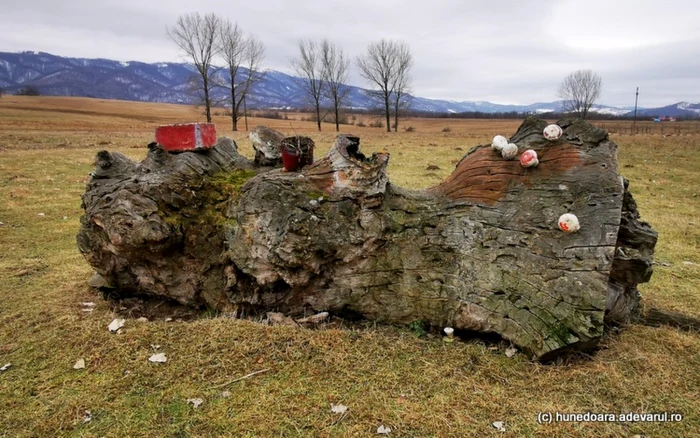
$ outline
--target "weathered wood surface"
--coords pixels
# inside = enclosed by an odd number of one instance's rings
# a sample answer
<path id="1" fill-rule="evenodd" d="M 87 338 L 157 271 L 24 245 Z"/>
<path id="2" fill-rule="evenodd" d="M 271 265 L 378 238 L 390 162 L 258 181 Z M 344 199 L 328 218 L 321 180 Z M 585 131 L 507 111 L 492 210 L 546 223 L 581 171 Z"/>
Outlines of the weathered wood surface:
<path id="1" fill-rule="evenodd" d="M 637 208 L 618 171 L 616 148 L 604 132 L 582 121 L 563 120 L 564 136 L 552 144 L 541 135 L 546 122 L 532 118 L 526 120 L 510 141 L 539 153 L 540 166 L 524 169 L 517 160 L 506 161 L 488 147 L 480 145 L 467 153 L 447 180 L 427 190 L 411 191 L 390 184 L 386 170 L 389 154 L 383 151 L 367 158 L 358 153 L 355 140 L 340 135 L 328 155 L 299 173 L 274 170 L 255 174 L 255 164 L 238 155 L 235 145 L 229 139 L 208 152 L 168 155 L 155 146 L 143 163 L 135 164 L 119 154 L 99 153 L 96 169 L 83 199 L 85 211 L 77 241 L 81 250 L 96 271 L 120 293 L 165 296 L 185 304 L 224 308 L 235 305 L 259 312 L 271 310 L 292 314 L 325 311 L 399 324 L 421 321 L 432 326 L 498 333 L 537 358 L 546 359 L 570 349 L 592 349 L 603 334 L 604 322 L 622 323 L 634 318 L 639 307 L 637 284 L 649 280 L 656 233 L 639 219 Z M 569 235 L 558 230 L 557 218 L 568 211 L 578 216 L 582 229 Z"/>

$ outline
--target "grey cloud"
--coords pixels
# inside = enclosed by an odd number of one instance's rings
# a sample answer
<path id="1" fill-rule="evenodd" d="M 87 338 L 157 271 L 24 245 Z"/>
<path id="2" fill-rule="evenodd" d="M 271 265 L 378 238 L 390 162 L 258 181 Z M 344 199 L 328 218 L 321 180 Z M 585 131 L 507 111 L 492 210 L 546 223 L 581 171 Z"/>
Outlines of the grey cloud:
<path id="1" fill-rule="evenodd" d="M 699 11 L 694 0 L 679 1 L 663 6 L 651 1 L 558 0 L 518 1 L 474 1 L 442 0 L 424 1 L 386 0 L 381 2 L 362 0 L 353 1 L 307 0 L 300 2 L 261 0 L 234 3 L 222 0 L 203 0 L 193 4 L 190 0 L 108 0 L 99 2 L 84 0 L 6 2 L 0 20 L 3 31 L 0 43 L 1 51 L 40 50 L 65 56 L 98 57 L 151 62 L 183 60 L 165 34 L 166 27 L 174 23 L 178 15 L 196 10 L 201 13 L 214 12 L 239 23 L 245 31 L 255 33 L 266 45 L 265 67 L 290 73 L 289 63 L 296 53 L 296 42 L 303 38 L 328 38 L 341 46 L 352 59 L 363 53 L 368 43 L 381 38 L 403 39 L 411 46 L 415 60 L 413 91 L 418 96 L 456 100 L 487 100 L 500 103 L 529 103 L 556 99 L 556 89 L 565 74 L 579 68 L 592 68 L 604 78 L 604 92 L 601 102 L 610 105 L 631 105 L 635 86 L 641 86 L 640 102 L 647 106 L 665 105 L 681 100 L 700 101 L 700 63 L 696 54 L 700 51 Z M 350 76 L 353 84 L 365 85 L 356 70 Z"/>

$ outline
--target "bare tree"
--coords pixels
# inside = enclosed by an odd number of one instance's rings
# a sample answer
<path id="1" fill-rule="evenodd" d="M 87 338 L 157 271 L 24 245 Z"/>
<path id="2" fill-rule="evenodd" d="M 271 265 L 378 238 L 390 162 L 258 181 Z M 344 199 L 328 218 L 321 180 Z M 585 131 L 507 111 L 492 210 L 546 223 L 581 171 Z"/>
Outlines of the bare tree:
<path id="1" fill-rule="evenodd" d="M 336 131 L 339 131 L 340 113 L 340 109 L 350 90 L 346 83 L 348 78 L 349 60 L 345 55 L 342 49 L 324 39 L 321 44 L 322 62 L 322 68 L 325 74 L 326 91 L 325 95 L 333 104 L 335 119 Z"/>
<path id="2" fill-rule="evenodd" d="M 321 100 L 324 95 L 325 85 L 324 81 L 325 73 L 323 66 L 321 47 L 311 40 L 307 41 L 301 41 L 298 42 L 299 48 L 299 57 L 292 60 L 292 65 L 297 75 L 300 79 L 299 84 L 304 91 L 310 104 L 315 108 L 318 130 L 321 131 Z"/>
<path id="3" fill-rule="evenodd" d="M 202 16 L 196 12 L 180 16 L 173 27 L 167 29 L 167 33 L 170 38 L 193 63 L 198 74 L 194 82 L 204 105 L 207 122 L 211 123 L 212 89 L 216 84 L 214 77 L 217 70 L 212 63 L 219 51 L 216 43 L 222 23 L 221 19 L 213 13 Z"/>
<path id="4" fill-rule="evenodd" d="M 590 70 L 578 70 L 566 76 L 559 88 L 558 95 L 563 101 L 563 107 L 564 111 L 573 113 L 579 118 L 586 119 L 591 107 L 600 96 L 602 85 L 602 80 L 597 74 Z"/>
<path id="5" fill-rule="evenodd" d="M 402 111 L 410 106 L 410 97 L 409 93 L 411 84 L 410 70 L 412 66 L 412 57 L 409 49 L 406 44 L 400 44 L 397 50 L 397 65 L 393 89 L 394 119 L 394 132 L 398 131 L 399 118 Z"/>
<path id="6" fill-rule="evenodd" d="M 244 36 L 242 29 L 235 23 L 225 19 L 220 28 L 218 46 L 221 55 L 228 71 L 228 77 L 224 86 L 229 92 L 227 108 L 230 105 L 230 112 L 233 132 L 238 130 L 237 123 L 241 116 L 240 108 L 253 84 L 262 79 L 264 74 L 260 70 L 260 64 L 264 56 L 264 46 L 261 41 L 254 36 Z"/>
<path id="7" fill-rule="evenodd" d="M 404 93 L 410 83 L 408 72 L 412 63 L 411 59 L 410 50 L 405 42 L 381 39 L 381 41 L 369 44 L 366 55 L 357 57 L 357 63 L 363 77 L 371 83 L 379 87 L 377 94 L 383 105 L 386 122 L 387 132 L 391 132 L 391 109 L 396 107 L 395 95 L 397 85 L 402 81 L 402 91 L 399 96 Z M 403 65 L 403 75 L 400 74 Z M 403 76 L 404 80 L 399 79 Z"/>

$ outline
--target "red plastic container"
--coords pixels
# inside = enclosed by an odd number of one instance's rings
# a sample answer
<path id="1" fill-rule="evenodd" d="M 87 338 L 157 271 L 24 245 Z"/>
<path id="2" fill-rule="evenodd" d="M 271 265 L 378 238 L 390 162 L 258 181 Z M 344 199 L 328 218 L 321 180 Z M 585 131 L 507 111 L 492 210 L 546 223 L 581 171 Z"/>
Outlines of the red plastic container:
<path id="1" fill-rule="evenodd" d="M 282 159 L 282 163 L 285 170 L 290 171 L 297 171 L 299 164 L 299 157 L 294 149 L 291 150 L 285 147 L 281 147 Z"/>
<path id="2" fill-rule="evenodd" d="M 167 125 L 156 128 L 155 135 L 156 142 L 163 146 L 165 150 L 173 152 L 190 151 L 200 149 L 208 149 L 215 145 L 217 140 L 215 124 L 208 124 L 192 123 L 190 124 L 183 124 Z"/>
<path id="3" fill-rule="evenodd" d="M 313 163 L 313 155 L 315 144 L 311 138 L 299 136 L 289 137 L 282 140 L 280 144 L 282 157 L 282 163 L 285 170 L 290 171 L 297 171 L 305 166 Z"/>

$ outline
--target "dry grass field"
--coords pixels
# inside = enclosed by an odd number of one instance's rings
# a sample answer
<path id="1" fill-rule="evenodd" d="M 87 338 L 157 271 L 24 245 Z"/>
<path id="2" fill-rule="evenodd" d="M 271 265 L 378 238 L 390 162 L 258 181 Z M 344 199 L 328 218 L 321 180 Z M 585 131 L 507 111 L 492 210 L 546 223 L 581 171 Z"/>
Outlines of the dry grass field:
<path id="1" fill-rule="evenodd" d="M 375 436 L 378 425 L 390 426 L 394 437 L 537 436 L 572 437 L 683 437 L 700 436 L 700 335 L 684 330 L 633 325 L 605 336 L 600 351 L 591 356 L 570 358 L 548 365 L 529 362 L 523 355 L 506 358 L 503 345 L 476 339 L 447 345 L 435 336 L 421 336 L 409 329 L 370 324 L 352 325 L 338 323 L 316 330 L 264 326 L 255 322 L 208 314 L 184 321 L 162 319 L 146 322 L 128 319 L 122 334 L 112 335 L 106 329 L 116 312 L 86 284 L 92 271 L 76 249 L 75 237 L 81 213 L 80 200 L 96 151 L 107 148 L 141 160 L 156 125 L 201 119 L 195 110 L 182 106 L 66 98 L 4 96 L 0 101 L 0 366 L 11 363 L 0 375 L 0 436 L 106 436 L 110 437 L 155 436 Z M 642 215 L 659 233 L 654 277 L 642 289 L 644 304 L 700 318 L 700 135 L 612 135 L 619 148 L 620 170 L 629 180 Z M 362 137 L 363 150 L 371 152 L 387 147 L 391 153 L 390 176 L 393 183 L 414 188 L 430 186 L 447 176 L 470 146 L 487 142 L 496 134 L 512 135 L 519 121 L 440 120 L 416 119 L 403 122 L 416 131 L 388 134 L 379 128 L 344 127 Z M 557 411 L 567 413 L 681 413 L 684 419 L 676 423 L 613 422 L 563 422 L 539 425 L 536 414 Z M 318 134 L 312 122 L 252 119 L 248 125 L 265 124 L 289 134 L 304 132 L 317 142 L 317 156 L 326 153 L 334 137 L 331 124 Z M 231 133 L 226 117 L 216 117 L 219 133 L 235 139 L 246 156 L 253 154 L 245 132 Z M 149 363 L 155 345 L 169 357 L 166 364 Z M 343 417 L 330 412 L 330 403 L 347 405 L 350 409 Z M 95 302 L 93 312 L 83 312 L 80 302 Z M 505 434 L 490 426 L 494 421 L 505 421 Z M 237 382 L 230 381 L 261 369 L 267 371 Z M 85 359 L 85 369 L 72 369 L 78 358 Z M 197 409 L 186 401 L 191 398 L 204 399 Z M 439 165 L 439 170 L 425 171 L 427 164 Z"/>

